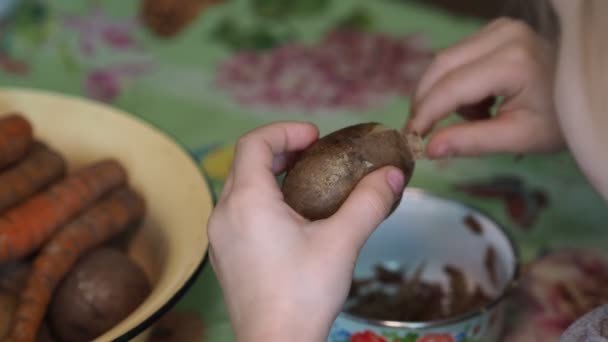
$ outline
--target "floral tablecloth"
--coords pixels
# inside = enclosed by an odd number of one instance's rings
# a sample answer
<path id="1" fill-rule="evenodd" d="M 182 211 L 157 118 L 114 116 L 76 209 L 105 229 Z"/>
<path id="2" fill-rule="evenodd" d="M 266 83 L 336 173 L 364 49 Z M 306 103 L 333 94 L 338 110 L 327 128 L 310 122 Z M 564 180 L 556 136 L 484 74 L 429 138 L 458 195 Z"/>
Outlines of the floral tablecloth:
<path id="1" fill-rule="evenodd" d="M 482 23 L 470 18 L 457 17 L 404 0 L 224 0 L 148 1 L 144 11 L 139 1 L 16 0 L 10 16 L 0 16 L 0 86 L 31 87 L 84 96 L 119 107 L 165 130 L 192 151 L 210 177 L 215 192 L 220 190 L 232 157 L 232 146 L 239 135 L 256 126 L 276 120 L 305 120 L 318 124 L 323 134 L 355 122 L 377 121 L 399 128 L 408 116 L 408 98 L 416 79 L 436 50 L 449 45 L 477 30 Z M 411 184 L 480 207 L 504 224 L 517 241 L 528 276 L 525 294 L 535 300 L 522 309 L 507 333 L 513 341 L 550 341 L 574 319 L 598 303 L 607 302 L 608 263 L 604 254 L 608 245 L 608 215 L 605 202 L 591 189 L 568 153 L 549 156 L 499 157 L 419 163 Z M 207 326 L 205 336 L 207 341 L 230 341 L 232 336 L 220 289 L 209 266 L 177 306 L 179 310 L 198 312 Z"/>

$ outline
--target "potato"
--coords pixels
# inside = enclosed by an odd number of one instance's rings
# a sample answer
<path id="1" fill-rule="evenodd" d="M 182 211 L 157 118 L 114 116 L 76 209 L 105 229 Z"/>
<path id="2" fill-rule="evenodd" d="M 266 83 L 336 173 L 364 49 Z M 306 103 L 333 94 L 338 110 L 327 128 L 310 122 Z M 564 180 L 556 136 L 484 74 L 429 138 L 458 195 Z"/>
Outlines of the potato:
<path id="1" fill-rule="evenodd" d="M 47 321 L 43 321 L 41 326 L 39 330 L 36 342 L 60 342 L 55 339 L 52 335 L 50 328 Z"/>
<path id="2" fill-rule="evenodd" d="M 403 171 L 407 185 L 412 175 L 415 164 L 415 159 L 407 139 L 397 131 L 376 123 L 363 123 L 341 129 L 320 139 L 303 152 L 298 159 L 288 171 L 283 182 L 282 189 L 286 203 L 302 216 L 310 220 L 324 219 L 334 214 L 343 203 L 360 180 L 369 173 L 382 167 L 391 165 L 399 168 Z"/>
<path id="3" fill-rule="evenodd" d="M 114 249 L 106 248 L 101 248 L 81 258 L 72 271 L 67 275 L 58 288 L 49 309 L 51 329 L 56 337 L 62 342 L 81 341 L 90 341 L 109 330 L 123 320 L 145 300 L 150 292 L 150 284 L 141 268 L 124 254 Z"/>

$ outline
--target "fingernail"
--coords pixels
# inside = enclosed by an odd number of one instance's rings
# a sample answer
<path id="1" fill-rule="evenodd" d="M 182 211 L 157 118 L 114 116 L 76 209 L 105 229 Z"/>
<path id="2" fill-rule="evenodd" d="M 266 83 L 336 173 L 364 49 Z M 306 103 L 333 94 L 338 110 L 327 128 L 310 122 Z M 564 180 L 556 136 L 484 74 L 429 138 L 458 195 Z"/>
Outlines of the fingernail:
<path id="1" fill-rule="evenodd" d="M 402 194 L 404 186 L 404 176 L 402 172 L 398 170 L 394 169 L 392 169 L 387 173 L 387 178 L 389 185 L 395 194 L 395 195 L 399 196 Z"/>
<path id="2" fill-rule="evenodd" d="M 452 153 L 449 146 L 445 144 L 441 144 L 430 151 L 429 152 L 430 155 L 435 158 L 442 158 L 449 157 Z"/>
<path id="3" fill-rule="evenodd" d="M 404 131 L 412 132 L 413 131 L 417 131 L 414 128 L 414 124 L 412 120 L 414 118 L 410 118 L 404 127 Z"/>

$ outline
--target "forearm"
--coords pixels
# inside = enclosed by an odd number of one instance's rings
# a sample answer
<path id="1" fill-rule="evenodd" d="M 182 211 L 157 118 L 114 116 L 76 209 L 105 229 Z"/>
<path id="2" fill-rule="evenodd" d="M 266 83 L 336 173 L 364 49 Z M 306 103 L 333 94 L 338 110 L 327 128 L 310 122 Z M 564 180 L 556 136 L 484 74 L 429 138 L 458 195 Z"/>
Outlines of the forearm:
<path id="1" fill-rule="evenodd" d="M 327 340 L 327 336 L 321 336 L 319 335 L 311 336 L 309 331 L 282 331 L 275 330 L 273 331 L 265 331 L 255 335 L 247 336 L 242 337 L 237 335 L 236 341 L 241 342 L 283 342 L 287 341 L 294 342 L 324 342 Z"/>

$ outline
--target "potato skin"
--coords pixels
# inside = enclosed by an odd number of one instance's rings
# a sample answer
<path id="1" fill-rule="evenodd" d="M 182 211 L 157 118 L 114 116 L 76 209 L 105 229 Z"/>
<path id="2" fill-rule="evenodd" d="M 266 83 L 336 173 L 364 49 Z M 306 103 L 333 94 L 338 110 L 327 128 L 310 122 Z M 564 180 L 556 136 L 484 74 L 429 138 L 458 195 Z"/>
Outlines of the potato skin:
<path id="1" fill-rule="evenodd" d="M 310 220 L 317 220 L 329 217 L 337 211 L 361 179 L 368 174 L 382 167 L 391 165 L 400 168 L 405 176 L 405 184 L 409 183 L 414 170 L 415 162 L 407 142 L 397 131 L 372 122 L 359 124 L 338 130 L 320 139 L 303 152 L 298 159 L 288 171 L 282 185 L 282 190 L 286 203 L 302 216 Z"/>
<path id="2" fill-rule="evenodd" d="M 126 255 L 114 249 L 108 248 L 102 248 L 92 252 L 81 259 L 63 281 L 57 290 L 49 309 L 51 327 L 55 337 L 64 342 L 79 341 L 90 341 L 109 330 L 125 318 L 143 302 L 150 292 L 150 285 L 143 271 Z"/>

